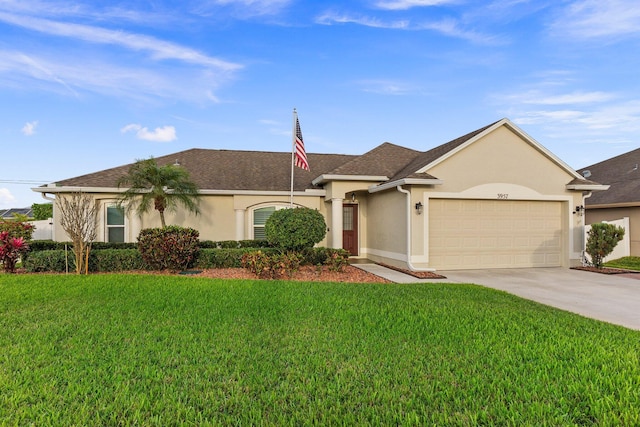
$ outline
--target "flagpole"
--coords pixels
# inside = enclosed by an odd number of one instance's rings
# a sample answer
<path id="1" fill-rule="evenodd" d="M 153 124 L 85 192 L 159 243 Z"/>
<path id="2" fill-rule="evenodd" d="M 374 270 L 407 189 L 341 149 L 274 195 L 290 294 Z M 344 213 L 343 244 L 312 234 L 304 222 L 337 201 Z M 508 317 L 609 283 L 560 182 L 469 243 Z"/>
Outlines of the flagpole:
<path id="1" fill-rule="evenodd" d="M 290 198 L 290 208 L 294 207 L 293 206 L 294 181 L 294 165 L 295 161 L 296 137 L 296 124 L 297 112 L 295 108 L 293 109 L 292 132 L 292 141 L 291 164 L 291 175 Z"/>

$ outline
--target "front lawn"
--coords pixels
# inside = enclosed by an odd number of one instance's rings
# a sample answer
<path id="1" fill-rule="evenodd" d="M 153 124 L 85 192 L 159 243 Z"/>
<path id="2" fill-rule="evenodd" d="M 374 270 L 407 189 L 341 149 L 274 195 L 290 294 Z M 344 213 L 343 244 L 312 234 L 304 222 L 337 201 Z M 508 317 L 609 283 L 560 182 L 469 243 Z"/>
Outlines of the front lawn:
<path id="1" fill-rule="evenodd" d="M 351 284 L 212 279 L 153 275 L 0 275 L 0 425 L 304 425 L 308 424 L 387 425 L 640 425 L 640 332 L 584 318 L 478 286 L 442 284 Z"/>
<path id="2" fill-rule="evenodd" d="M 640 271 L 640 257 L 631 256 L 627 256 L 604 263 L 605 267 L 617 268 L 631 270 L 636 270 Z"/>

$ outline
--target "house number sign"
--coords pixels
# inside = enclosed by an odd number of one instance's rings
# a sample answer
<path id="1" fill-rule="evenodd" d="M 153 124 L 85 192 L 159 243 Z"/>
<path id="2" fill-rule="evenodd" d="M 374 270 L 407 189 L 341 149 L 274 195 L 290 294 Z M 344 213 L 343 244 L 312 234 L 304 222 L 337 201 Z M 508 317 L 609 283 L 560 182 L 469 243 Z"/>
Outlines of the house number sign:
<path id="1" fill-rule="evenodd" d="M 508 199 L 509 195 L 508 193 L 498 193 L 497 195 L 497 199 L 500 200 L 504 200 Z"/>

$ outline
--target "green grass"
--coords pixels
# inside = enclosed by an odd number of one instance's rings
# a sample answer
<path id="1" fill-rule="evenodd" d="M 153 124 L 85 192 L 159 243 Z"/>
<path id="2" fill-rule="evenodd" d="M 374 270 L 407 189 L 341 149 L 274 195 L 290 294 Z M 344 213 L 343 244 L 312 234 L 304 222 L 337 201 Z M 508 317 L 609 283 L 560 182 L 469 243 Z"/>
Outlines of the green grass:
<path id="1" fill-rule="evenodd" d="M 103 275 L 77 276 L 0 274 L 0 425 L 399 425 L 640 425 L 640 332 L 587 319 L 479 286 L 440 284 L 389 285 L 213 280 L 200 278 L 139 275 Z"/>
<path id="2" fill-rule="evenodd" d="M 628 256 L 613 260 L 605 263 L 604 266 L 608 267 L 625 269 L 632 270 L 640 270 L 640 257 Z"/>

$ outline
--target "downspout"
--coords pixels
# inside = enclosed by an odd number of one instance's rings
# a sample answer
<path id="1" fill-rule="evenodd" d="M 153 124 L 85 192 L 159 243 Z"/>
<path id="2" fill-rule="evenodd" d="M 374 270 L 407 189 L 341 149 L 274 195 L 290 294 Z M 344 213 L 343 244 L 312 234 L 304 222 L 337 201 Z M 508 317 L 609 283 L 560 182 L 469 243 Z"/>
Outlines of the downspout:
<path id="1" fill-rule="evenodd" d="M 411 212 L 412 214 L 411 205 L 410 192 L 402 188 L 399 184 L 396 188 L 399 192 L 406 194 L 407 228 L 407 233 L 406 238 L 407 246 L 406 250 L 407 254 L 407 265 L 411 271 L 420 272 L 432 272 L 437 271 L 433 268 L 419 268 L 414 266 L 411 261 L 411 239 L 412 235 L 411 228 Z"/>
<path id="2" fill-rule="evenodd" d="M 581 243 L 582 241 L 581 250 L 581 261 L 583 266 L 587 266 L 588 262 L 586 258 L 586 235 L 585 231 L 586 225 L 586 207 L 583 211 L 583 216 L 581 236 Z M 585 207 L 586 205 L 586 199 L 592 196 L 593 192 L 589 191 L 590 192 L 583 192 L 582 199 L 582 206 Z"/>

